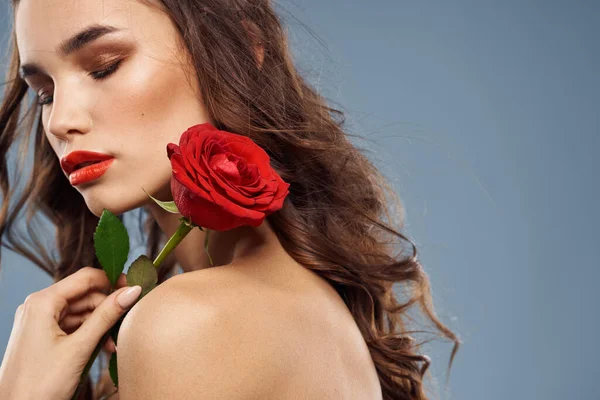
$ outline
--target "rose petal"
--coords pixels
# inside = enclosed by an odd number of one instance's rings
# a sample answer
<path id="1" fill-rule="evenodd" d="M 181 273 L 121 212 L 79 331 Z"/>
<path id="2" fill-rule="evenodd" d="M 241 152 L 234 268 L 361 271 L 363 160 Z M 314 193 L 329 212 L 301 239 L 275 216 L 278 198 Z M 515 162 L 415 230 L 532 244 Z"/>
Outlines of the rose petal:
<path id="1" fill-rule="evenodd" d="M 216 203 L 222 207 L 226 210 L 228 214 L 236 216 L 245 220 L 252 223 L 249 223 L 254 226 L 257 222 L 259 226 L 258 220 L 262 221 L 266 215 L 262 212 L 256 211 L 252 209 L 246 208 L 236 204 L 225 197 L 221 195 L 217 192 L 212 192 L 213 197 Z"/>
<path id="2" fill-rule="evenodd" d="M 254 199 L 243 195 L 236 188 L 231 186 L 225 181 L 220 178 L 213 170 L 209 177 L 209 180 L 211 188 L 222 196 L 227 197 L 233 202 L 235 202 L 241 206 L 246 207 L 252 207 L 255 203 Z"/>
<path id="3" fill-rule="evenodd" d="M 180 152 L 179 148 L 176 144 L 170 143 L 168 144 L 167 145 L 167 155 L 169 159 L 171 158 L 172 154 L 180 154 Z"/>
<path id="4" fill-rule="evenodd" d="M 250 164 L 255 164 L 262 173 L 270 169 L 271 169 L 270 162 L 270 158 L 266 152 L 263 149 L 250 139 L 243 136 L 239 136 L 241 137 L 233 139 L 227 144 L 231 152 L 238 155 L 246 160 Z"/>
<path id="5" fill-rule="evenodd" d="M 197 151 L 197 141 L 192 141 L 188 146 L 187 156 L 186 158 L 190 166 L 196 173 L 200 175 L 206 180 L 208 176 L 208 173 L 198 161 L 198 158 L 196 157 Z"/>
<path id="6" fill-rule="evenodd" d="M 259 226 L 268 214 L 281 208 L 288 193 L 289 184 L 285 183 L 271 167 L 268 154 L 249 138 L 245 136 L 218 130 L 208 123 L 203 123 L 188 128 L 181 137 L 179 147 L 172 144 L 167 145 L 167 153 L 172 161 L 173 171 L 172 188 L 173 196 L 180 211 L 197 224 L 210 229 L 225 230 L 244 225 Z"/>
<path id="7" fill-rule="evenodd" d="M 183 171 L 183 169 L 177 166 L 174 166 L 173 171 L 173 178 L 186 187 L 191 191 L 198 195 L 207 199 L 212 199 L 211 195 L 207 189 L 209 185 L 205 182 L 200 181 L 200 184 L 197 183 L 190 179 L 189 175 Z M 172 162 L 178 162 L 175 158 L 175 161 L 172 160 Z"/>
<path id="8" fill-rule="evenodd" d="M 242 181 L 242 177 L 238 168 L 238 160 L 239 158 L 234 155 L 218 154 L 212 156 L 208 163 L 210 164 L 211 170 L 219 174 L 224 180 L 228 182 L 232 185 L 239 185 Z"/>

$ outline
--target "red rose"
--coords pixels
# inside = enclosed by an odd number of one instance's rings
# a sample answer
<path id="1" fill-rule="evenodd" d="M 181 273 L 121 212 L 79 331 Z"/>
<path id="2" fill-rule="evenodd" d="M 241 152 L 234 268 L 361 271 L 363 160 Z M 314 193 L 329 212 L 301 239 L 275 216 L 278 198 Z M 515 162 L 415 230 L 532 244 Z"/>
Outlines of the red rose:
<path id="1" fill-rule="evenodd" d="M 270 158 L 264 150 L 247 137 L 229 132 L 218 130 L 208 122 L 189 127 L 182 135 L 178 146 L 172 143 L 167 144 L 167 154 L 172 166 L 173 176 L 171 180 L 171 188 L 174 201 L 180 213 L 197 225 L 212 230 L 223 231 L 246 225 L 257 227 L 261 224 L 266 216 L 282 208 L 285 198 L 289 193 L 289 185 L 270 167 Z"/>

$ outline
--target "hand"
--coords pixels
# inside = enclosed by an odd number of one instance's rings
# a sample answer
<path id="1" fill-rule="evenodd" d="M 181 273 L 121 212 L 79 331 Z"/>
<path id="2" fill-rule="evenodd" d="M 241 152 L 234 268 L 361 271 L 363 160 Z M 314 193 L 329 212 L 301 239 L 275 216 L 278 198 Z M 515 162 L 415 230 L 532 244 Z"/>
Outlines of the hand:
<path id="1" fill-rule="evenodd" d="M 126 275 L 121 273 L 114 292 L 109 294 L 111 286 L 110 282 L 104 270 L 90 267 L 85 267 L 80 270 L 45 289 L 29 295 L 16 311 L 13 328 L 0 369 L 0 399 L 33 399 L 70 400 L 79 382 L 82 373 L 96 347 L 104 335 L 139 297 L 139 289 L 129 304 L 120 305 L 116 297 L 126 290 Z M 115 350 L 111 339 L 104 347 L 109 351 Z"/>

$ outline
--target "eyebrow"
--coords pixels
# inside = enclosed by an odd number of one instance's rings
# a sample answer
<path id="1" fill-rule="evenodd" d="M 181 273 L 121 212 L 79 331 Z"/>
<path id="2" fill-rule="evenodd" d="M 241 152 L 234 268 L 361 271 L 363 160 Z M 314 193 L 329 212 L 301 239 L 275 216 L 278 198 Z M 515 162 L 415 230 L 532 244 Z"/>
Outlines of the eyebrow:
<path id="1" fill-rule="evenodd" d="M 85 28 L 60 44 L 57 49 L 60 54 L 65 57 L 72 53 L 77 51 L 94 41 L 109 33 L 115 32 L 120 30 L 119 28 L 108 25 L 94 24 Z M 41 73 L 42 69 L 34 63 L 25 63 L 20 68 L 20 73 L 22 78 Z"/>

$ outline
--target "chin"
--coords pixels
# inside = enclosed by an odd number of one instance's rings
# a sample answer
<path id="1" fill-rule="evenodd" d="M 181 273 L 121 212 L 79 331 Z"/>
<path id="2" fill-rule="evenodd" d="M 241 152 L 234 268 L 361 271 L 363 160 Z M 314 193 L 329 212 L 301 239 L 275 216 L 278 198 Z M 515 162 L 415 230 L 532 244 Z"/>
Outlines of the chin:
<path id="1" fill-rule="evenodd" d="M 99 218 L 105 208 L 115 215 L 120 215 L 124 213 L 144 206 L 148 204 L 151 200 L 143 189 L 154 196 L 163 196 L 163 191 L 167 190 L 170 195 L 169 183 L 156 186 L 151 183 L 141 186 L 138 184 L 134 186 L 133 185 L 123 184 L 116 187 L 98 182 L 99 183 L 88 187 L 80 189 L 82 195 L 89 210 Z"/>
<path id="2" fill-rule="evenodd" d="M 88 201 L 86 198 L 86 203 L 89 209 L 95 216 L 100 217 L 105 209 L 106 209 L 115 215 L 119 215 L 123 214 L 128 211 L 135 209 L 138 206 L 130 206 L 126 204 L 121 200 L 120 202 L 115 202 L 107 203 L 100 201 Z"/>
<path id="3" fill-rule="evenodd" d="M 102 214 L 105 208 L 115 215 L 119 215 L 142 206 L 145 202 L 145 198 L 126 190 L 107 190 L 100 187 L 91 187 L 81 191 L 88 209 L 99 218 Z M 142 190 L 142 193 L 145 197 L 145 193 Z"/>

